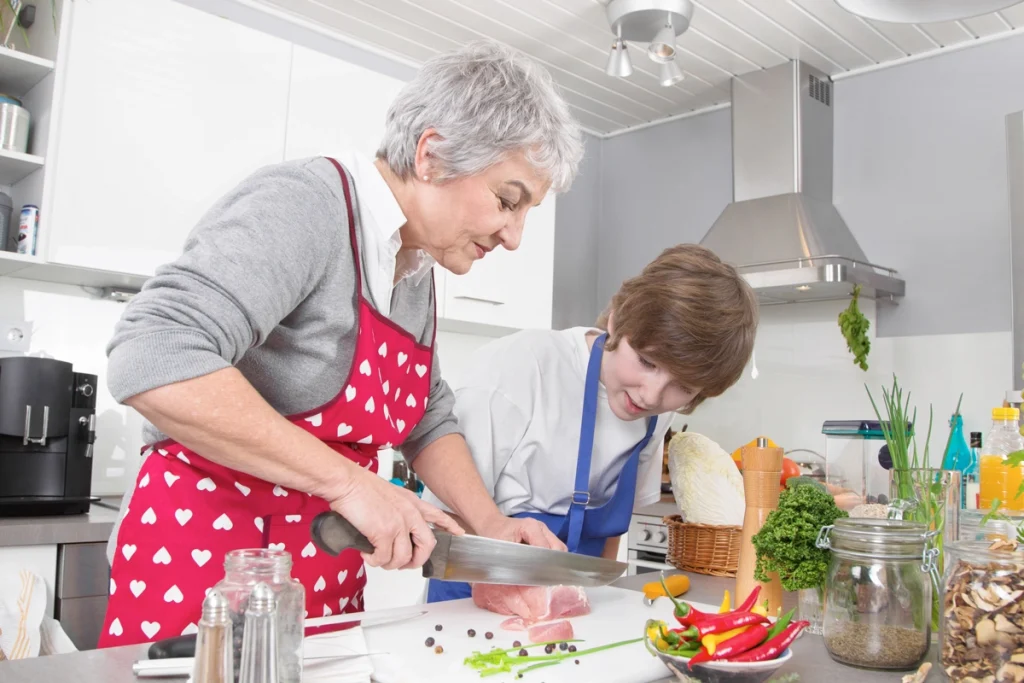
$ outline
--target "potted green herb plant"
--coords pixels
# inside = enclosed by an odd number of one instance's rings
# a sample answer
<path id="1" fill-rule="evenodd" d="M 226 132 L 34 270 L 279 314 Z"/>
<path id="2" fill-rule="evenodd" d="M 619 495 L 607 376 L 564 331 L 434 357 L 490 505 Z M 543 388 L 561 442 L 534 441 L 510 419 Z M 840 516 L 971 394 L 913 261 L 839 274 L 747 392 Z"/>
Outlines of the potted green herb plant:
<path id="1" fill-rule="evenodd" d="M 769 514 L 763 526 L 752 539 L 756 554 L 755 579 L 767 582 L 769 573 L 777 573 L 784 590 L 798 592 L 798 609 L 801 619 L 809 621 L 808 632 L 821 634 L 825 581 L 830 559 L 830 550 L 817 548 L 816 541 L 822 527 L 832 525 L 836 519 L 847 517 L 848 513 L 837 507 L 833 497 L 820 486 L 803 482 L 781 492 L 778 507 Z"/>

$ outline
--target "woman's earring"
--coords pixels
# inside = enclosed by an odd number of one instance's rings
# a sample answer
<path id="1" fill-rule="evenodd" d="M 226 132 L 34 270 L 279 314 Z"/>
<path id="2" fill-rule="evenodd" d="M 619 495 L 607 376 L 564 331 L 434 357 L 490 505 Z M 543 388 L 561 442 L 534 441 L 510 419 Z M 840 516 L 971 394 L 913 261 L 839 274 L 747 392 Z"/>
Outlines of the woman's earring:
<path id="1" fill-rule="evenodd" d="M 424 181 L 427 182 L 429 181 L 429 177 L 428 175 L 424 175 L 423 178 Z"/>

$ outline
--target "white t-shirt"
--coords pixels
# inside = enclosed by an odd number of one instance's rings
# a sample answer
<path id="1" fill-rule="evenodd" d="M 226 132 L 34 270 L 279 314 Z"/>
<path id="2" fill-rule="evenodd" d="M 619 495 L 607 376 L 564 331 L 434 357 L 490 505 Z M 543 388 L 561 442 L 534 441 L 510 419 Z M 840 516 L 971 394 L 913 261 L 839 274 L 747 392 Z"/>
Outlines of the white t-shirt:
<path id="1" fill-rule="evenodd" d="M 527 330 L 493 341 L 475 352 L 463 376 L 471 378 L 455 391 L 456 401 L 455 412 L 483 482 L 500 510 L 507 515 L 529 512 L 566 514 L 573 496 L 589 350 L 585 336 L 591 329 L 583 327 L 560 331 Z M 647 420 L 621 421 L 610 409 L 604 387 L 600 384 L 590 477 L 591 507 L 603 504 L 614 494 L 622 467 L 631 450 L 646 434 Z M 670 413 L 659 416 L 653 436 L 640 455 L 634 507 L 643 507 L 660 500 L 663 440 L 674 416 Z M 441 506 L 439 499 L 428 494 L 431 503 Z"/>

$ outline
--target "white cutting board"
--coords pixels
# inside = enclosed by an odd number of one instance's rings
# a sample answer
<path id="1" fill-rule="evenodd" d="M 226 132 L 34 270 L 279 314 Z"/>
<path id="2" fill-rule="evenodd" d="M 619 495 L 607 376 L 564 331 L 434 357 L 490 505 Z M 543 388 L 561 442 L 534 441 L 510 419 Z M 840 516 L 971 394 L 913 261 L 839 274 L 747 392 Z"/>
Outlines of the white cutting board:
<path id="1" fill-rule="evenodd" d="M 527 633 L 501 630 L 498 625 L 507 617 L 477 608 L 470 599 L 424 605 L 430 613 L 414 619 L 365 629 L 369 652 L 390 652 L 392 661 L 400 660 L 402 676 L 386 676 L 385 683 L 556 683 L 650 683 L 663 680 L 673 675 L 657 658 L 648 653 L 642 642 L 584 656 L 577 666 L 572 660 L 529 672 L 520 680 L 513 674 L 503 674 L 482 678 L 462 661 L 474 651 L 485 652 L 495 647 L 510 648 L 514 640 L 527 641 Z M 612 587 L 586 589 L 592 608 L 589 615 L 570 619 L 577 639 L 584 640 L 574 645 L 580 650 L 643 636 L 645 620 L 653 618 L 672 623 L 672 602 L 662 599 L 649 608 L 643 603 L 643 593 Z M 423 643 L 430 636 L 445 649 L 441 655 Z M 693 603 L 698 609 L 717 612 L 716 606 Z M 494 632 L 494 640 L 486 640 L 483 634 L 488 631 Z M 543 648 L 532 648 L 530 654 L 543 654 Z M 471 639 L 466 632 L 472 628 L 477 635 Z M 435 632 L 435 624 L 442 624 L 443 631 Z"/>

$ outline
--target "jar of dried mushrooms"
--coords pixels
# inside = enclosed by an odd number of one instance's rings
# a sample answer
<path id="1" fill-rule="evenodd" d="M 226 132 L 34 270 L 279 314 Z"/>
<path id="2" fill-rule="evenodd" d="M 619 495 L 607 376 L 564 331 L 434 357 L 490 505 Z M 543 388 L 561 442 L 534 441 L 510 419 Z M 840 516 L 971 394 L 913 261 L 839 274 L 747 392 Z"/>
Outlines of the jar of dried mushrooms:
<path id="1" fill-rule="evenodd" d="M 1024 682 L 1024 551 L 1017 549 L 1016 543 L 999 540 L 995 542 L 981 541 L 966 541 L 949 544 L 946 549 L 946 568 L 941 635 L 941 664 L 953 683 L 975 681 L 987 683 Z"/>
<path id="2" fill-rule="evenodd" d="M 844 664 L 871 669 L 906 670 L 916 668 L 926 656 L 930 645 L 932 602 L 932 574 L 937 553 L 933 546 L 933 537 L 924 524 L 901 520 L 846 518 L 836 520 L 834 526 L 822 528 L 818 541 L 819 547 L 831 549 L 832 553 L 826 580 L 823 632 L 825 646 L 832 658 Z"/>

